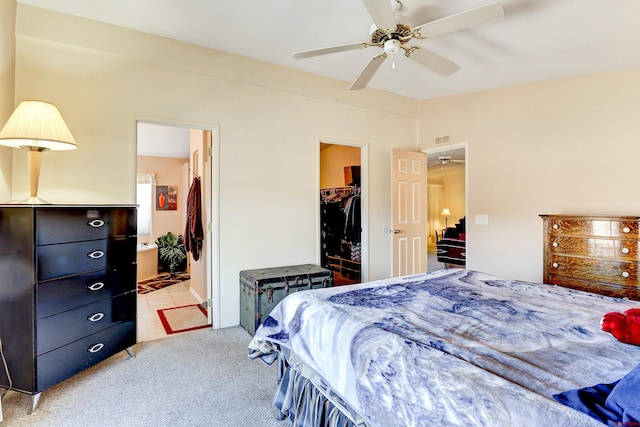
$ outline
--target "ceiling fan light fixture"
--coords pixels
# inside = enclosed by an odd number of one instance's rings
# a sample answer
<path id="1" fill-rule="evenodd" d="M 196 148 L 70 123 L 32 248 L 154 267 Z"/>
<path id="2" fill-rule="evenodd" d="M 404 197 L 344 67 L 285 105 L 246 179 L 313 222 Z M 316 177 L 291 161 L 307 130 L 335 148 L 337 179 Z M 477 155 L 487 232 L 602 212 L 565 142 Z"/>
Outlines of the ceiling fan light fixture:
<path id="1" fill-rule="evenodd" d="M 384 42 L 384 50 L 387 55 L 392 55 L 398 53 L 400 50 L 400 46 L 401 44 L 399 40 L 394 39 L 390 39 Z"/>
<path id="2" fill-rule="evenodd" d="M 386 54 L 392 58 L 392 69 L 396 70 L 395 69 L 395 54 L 397 54 L 400 50 L 401 43 L 399 40 L 395 39 L 390 39 L 384 42 L 384 48 L 385 54 Z"/>
<path id="3" fill-rule="evenodd" d="M 384 49 L 382 53 L 374 56 L 361 72 L 349 89 L 356 90 L 366 87 L 373 75 L 385 59 L 390 55 L 392 69 L 395 69 L 395 55 L 403 50 L 406 57 L 444 77 L 448 77 L 457 71 L 460 66 L 434 52 L 416 45 L 410 47 L 405 45 L 412 40 L 419 40 L 468 28 L 495 20 L 503 18 L 504 12 L 501 5 L 497 2 L 477 8 L 464 11 L 413 27 L 411 21 L 403 10 L 403 4 L 401 0 L 361 0 L 374 23 L 370 28 L 370 40 L 368 41 L 298 52 L 294 53 L 293 58 L 299 59 L 345 51 L 373 47 Z"/>

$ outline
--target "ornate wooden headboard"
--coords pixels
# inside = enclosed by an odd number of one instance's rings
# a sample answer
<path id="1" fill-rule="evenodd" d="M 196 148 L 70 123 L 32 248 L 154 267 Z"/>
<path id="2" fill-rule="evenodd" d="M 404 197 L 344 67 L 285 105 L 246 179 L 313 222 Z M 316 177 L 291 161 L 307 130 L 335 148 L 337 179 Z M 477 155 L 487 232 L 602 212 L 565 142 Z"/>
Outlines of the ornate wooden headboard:
<path id="1" fill-rule="evenodd" d="M 544 222 L 544 269 L 543 282 L 605 295 L 640 300 L 640 285 L 638 272 L 640 264 L 639 248 L 640 244 L 640 217 L 634 216 L 559 215 L 540 215 Z"/>

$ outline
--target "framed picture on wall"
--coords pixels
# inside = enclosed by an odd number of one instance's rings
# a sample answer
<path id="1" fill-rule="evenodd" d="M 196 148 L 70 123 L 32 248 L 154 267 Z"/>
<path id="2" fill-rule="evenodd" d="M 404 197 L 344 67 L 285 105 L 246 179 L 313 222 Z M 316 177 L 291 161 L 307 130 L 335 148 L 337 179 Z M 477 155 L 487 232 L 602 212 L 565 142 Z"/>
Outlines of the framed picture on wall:
<path id="1" fill-rule="evenodd" d="M 164 186 L 156 185 L 156 210 L 177 210 L 177 186 Z"/>

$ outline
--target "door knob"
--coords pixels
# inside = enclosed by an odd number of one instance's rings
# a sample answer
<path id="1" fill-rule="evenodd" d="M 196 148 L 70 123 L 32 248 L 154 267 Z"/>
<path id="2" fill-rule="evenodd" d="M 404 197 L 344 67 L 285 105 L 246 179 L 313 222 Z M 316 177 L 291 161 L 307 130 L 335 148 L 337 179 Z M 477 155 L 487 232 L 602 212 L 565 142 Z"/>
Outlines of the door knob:
<path id="1" fill-rule="evenodd" d="M 383 229 L 383 232 L 386 233 L 393 234 L 397 234 L 401 232 L 401 230 L 392 229 L 388 227 L 385 226 Z"/>

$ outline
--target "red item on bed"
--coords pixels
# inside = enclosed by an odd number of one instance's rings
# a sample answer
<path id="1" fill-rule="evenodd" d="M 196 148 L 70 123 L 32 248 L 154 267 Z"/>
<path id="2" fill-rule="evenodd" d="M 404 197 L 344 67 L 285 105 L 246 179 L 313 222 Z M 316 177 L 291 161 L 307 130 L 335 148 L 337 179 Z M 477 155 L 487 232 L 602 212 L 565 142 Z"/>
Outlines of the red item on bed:
<path id="1" fill-rule="evenodd" d="M 640 308 L 630 308 L 623 313 L 617 312 L 611 312 L 604 315 L 601 321 L 601 327 L 605 332 L 609 332 L 621 342 L 632 344 L 640 346 Z"/>

